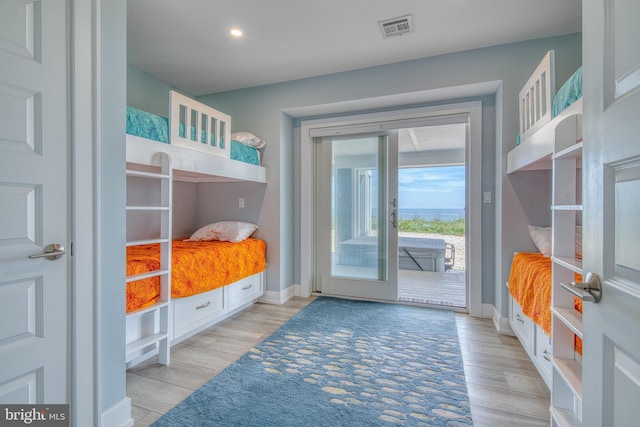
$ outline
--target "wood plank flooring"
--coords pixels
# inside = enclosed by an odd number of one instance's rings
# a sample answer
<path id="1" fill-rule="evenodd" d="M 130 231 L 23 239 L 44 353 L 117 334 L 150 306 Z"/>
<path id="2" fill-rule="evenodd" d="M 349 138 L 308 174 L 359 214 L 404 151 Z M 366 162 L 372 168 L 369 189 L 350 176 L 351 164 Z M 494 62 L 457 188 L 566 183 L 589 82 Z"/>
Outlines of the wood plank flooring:
<path id="1" fill-rule="evenodd" d="M 132 400 L 135 427 L 149 426 L 163 414 L 274 331 L 314 299 L 296 297 L 282 306 L 257 304 L 217 325 L 173 347 L 171 366 L 161 366 L 154 358 L 127 371 L 127 394 Z M 498 335 L 490 320 L 473 318 L 457 312 L 456 319 L 471 407 L 472 416 L 475 427 L 549 426 L 549 391 L 516 338 Z"/>

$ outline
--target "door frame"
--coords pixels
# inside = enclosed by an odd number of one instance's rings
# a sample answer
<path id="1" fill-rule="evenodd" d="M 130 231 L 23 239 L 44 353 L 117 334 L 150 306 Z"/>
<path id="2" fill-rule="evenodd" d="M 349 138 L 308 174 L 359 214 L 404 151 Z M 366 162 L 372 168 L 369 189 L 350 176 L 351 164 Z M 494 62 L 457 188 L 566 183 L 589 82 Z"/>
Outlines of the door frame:
<path id="1" fill-rule="evenodd" d="M 469 115 L 469 135 L 466 153 L 467 174 L 466 207 L 468 268 L 467 275 L 467 288 L 469 314 L 475 317 L 482 317 L 482 273 L 481 250 L 482 233 L 481 226 L 482 196 L 481 184 L 482 170 L 482 101 L 477 101 L 466 102 L 365 114 L 349 115 L 322 119 L 302 120 L 301 125 L 301 164 L 305 166 L 301 168 L 301 216 L 300 295 L 312 295 L 315 257 L 314 251 L 315 245 L 313 230 L 315 208 L 313 191 L 314 185 L 313 167 L 313 139 L 340 126 L 345 133 L 370 132 L 385 130 L 391 127 L 411 127 L 415 123 L 431 119 L 435 120 L 444 116 Z"/>
<path id="2" fill-rule="evenodd" d="M 100 81 L 95 71 L 97 59 L 94 54 L 100 44 L 100 30 L 95 17 L 102 1 L 70 0 L 69 14 L 70 72 L 69 99 L 70 107 L 69 140 L 71 156 L 70 163 L 70 216 L 69 220 L 71 246 L 70 305 L 71 314 L 70 331 L 70 376 L 69 380 L 71 421 L 75 425 L 100 425 L 100 383 L 98 377 L 98 350 L 99 328 L 97 313 L 97 287 L 96 274 L 98 262 L 95 249 L 99 241 L 97 234 L 99 223 L 96 217 L 95 208 L 100 198 L 100 187 L 96 181 L 95 157 L 98 142 L 95 113 L 99 108 L 94 86 Z"/>

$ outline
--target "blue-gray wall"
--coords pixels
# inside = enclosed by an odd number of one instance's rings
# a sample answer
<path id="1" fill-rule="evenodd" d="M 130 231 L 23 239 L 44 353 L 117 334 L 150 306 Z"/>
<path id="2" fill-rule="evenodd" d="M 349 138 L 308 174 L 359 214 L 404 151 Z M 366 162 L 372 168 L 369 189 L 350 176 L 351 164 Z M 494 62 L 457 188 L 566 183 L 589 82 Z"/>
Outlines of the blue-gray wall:
<path id="1" fill-rule="evenodd" d="M 169 90 L 175 90 L 184 94 L 184 95 L 193 97 L 192 95 L 175 87 L 157 79 L 151 75 L 135 68 L 131 66 L 127 66 L 127 105 L 164 117 L 169 117 L 169 105 L 170 101 Z"/>
<path id="2" fill-rule="evenodd" d="M 340 109 L 346 103 L 357 101 L 366 107 L 348 114 L 379 108 L 377 100 L 402 94 L 414 100 L 416 92 L 438 94 L 429 103 L 450 103 L 454 97 L 442 89 L 451 88 L 457 99 L 461 98 L 459 88 L 490 82 L 501 82 L 497 92 L 462 96 L 465 100 L 478 99 L 483 101 L 482 191 L 498 191 L 494 195 L 495 204 L 484 206 L 482 212 L 483 256 L 483 303 L 495 304 L 500 315 L 506 315 L 507 290 L 503 285 L 508 276 L 513 251 L 535 250 L 526 230 L 531 218 L 540 219 L 548 215 L 548 194 L 550 190 L 548 173 L 529 174 L 529 181 L 524 180 L 524 175 L 506 176 L 506 153 L 515 146 L 515 137 L 518 127 L 518 92 L 547 50 L 556 49 L 556 78 L 559 83 L 565 81 L 581 63 L 581 34 L 565 36 L 511 44 L 416 60 L 276 84 L 203 96 L 199 100 L 232 115 L 232 129 L 251 131 L 268 141 L 263 163 L 267 168 L 268 183 L 264 191 L 254 196 L 263 199 L 246 202 L 261 206 L 259 221 L 261 236 L 268 242 L 269 252 L 268 290 L 277 291 L 288 288 L 299 279 L 297 255 L 300 247 L 299 218 L 300 195 L 298 185 L 301 175 L 299 168 L 300 154 L 295 142 L 299 140 L 299 120 L 309 118 L 296 112 L 320 111 L 319 106 L 330 106 L 323 109 L 325 116 L 338 116 L 346 112 Z M 136 73 L 130 67 L 129 88 L 146 83 L 135 81 Z M 523 185 L 529 195 L 516 194 Z"/>

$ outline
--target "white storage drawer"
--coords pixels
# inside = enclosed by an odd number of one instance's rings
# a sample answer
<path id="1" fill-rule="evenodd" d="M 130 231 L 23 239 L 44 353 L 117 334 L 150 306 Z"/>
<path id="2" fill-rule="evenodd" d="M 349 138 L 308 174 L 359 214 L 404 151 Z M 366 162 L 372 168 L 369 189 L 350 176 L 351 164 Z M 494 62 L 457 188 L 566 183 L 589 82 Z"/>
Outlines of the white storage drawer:
<path id="1" fill-rule="evenodd" d="M 551 340 L 537 324 L 535 330 L 535 352 L 534 356 L 543 370 L 546 376 L 545 380 L 549 385 L 552 371 L 552 345 Z"/>
<path id="2" fill-rule="evenodd" d="M 520 306 L 511 296 L 509 300 L 510 325 L 518 337 L 526 351 L 530 353 L 532 348 L 533 332 L 533 327 L 534 325 L 531 319 L 524 315 Z"/>
<path id="3" fill-rule="evenodd" d="M 174 311 L 174 333 L 173 338 L 178 338 L 196 328 L 209 322 L 219 316 L 223 315 L 227 311 L 224 303 L 224 288 L 219 288 L 208 292 L 184 298 L 176 298 L 172 300 Z"/>
<path id="4" fill-rule="evenodd" d="M 263 292 L 263 273 L 258 273 L 227 286 L 229 294 L 229 309 L 232 310 L 248 302 L 250 302 L 262 296 Z"/>

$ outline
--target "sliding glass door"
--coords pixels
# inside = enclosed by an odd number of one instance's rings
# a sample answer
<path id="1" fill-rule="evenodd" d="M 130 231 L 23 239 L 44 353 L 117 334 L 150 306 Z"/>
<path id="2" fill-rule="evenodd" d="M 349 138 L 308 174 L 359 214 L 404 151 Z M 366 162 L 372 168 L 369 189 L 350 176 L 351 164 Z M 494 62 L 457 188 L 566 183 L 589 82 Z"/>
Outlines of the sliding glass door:
<path id="1" fill-rule="evenodd" d="M 378 134 L 322 137 L 316 144 L 316 162 L 316 289 L 325 294 L 394 301 L 397 299 L 397 132 Z"/>

